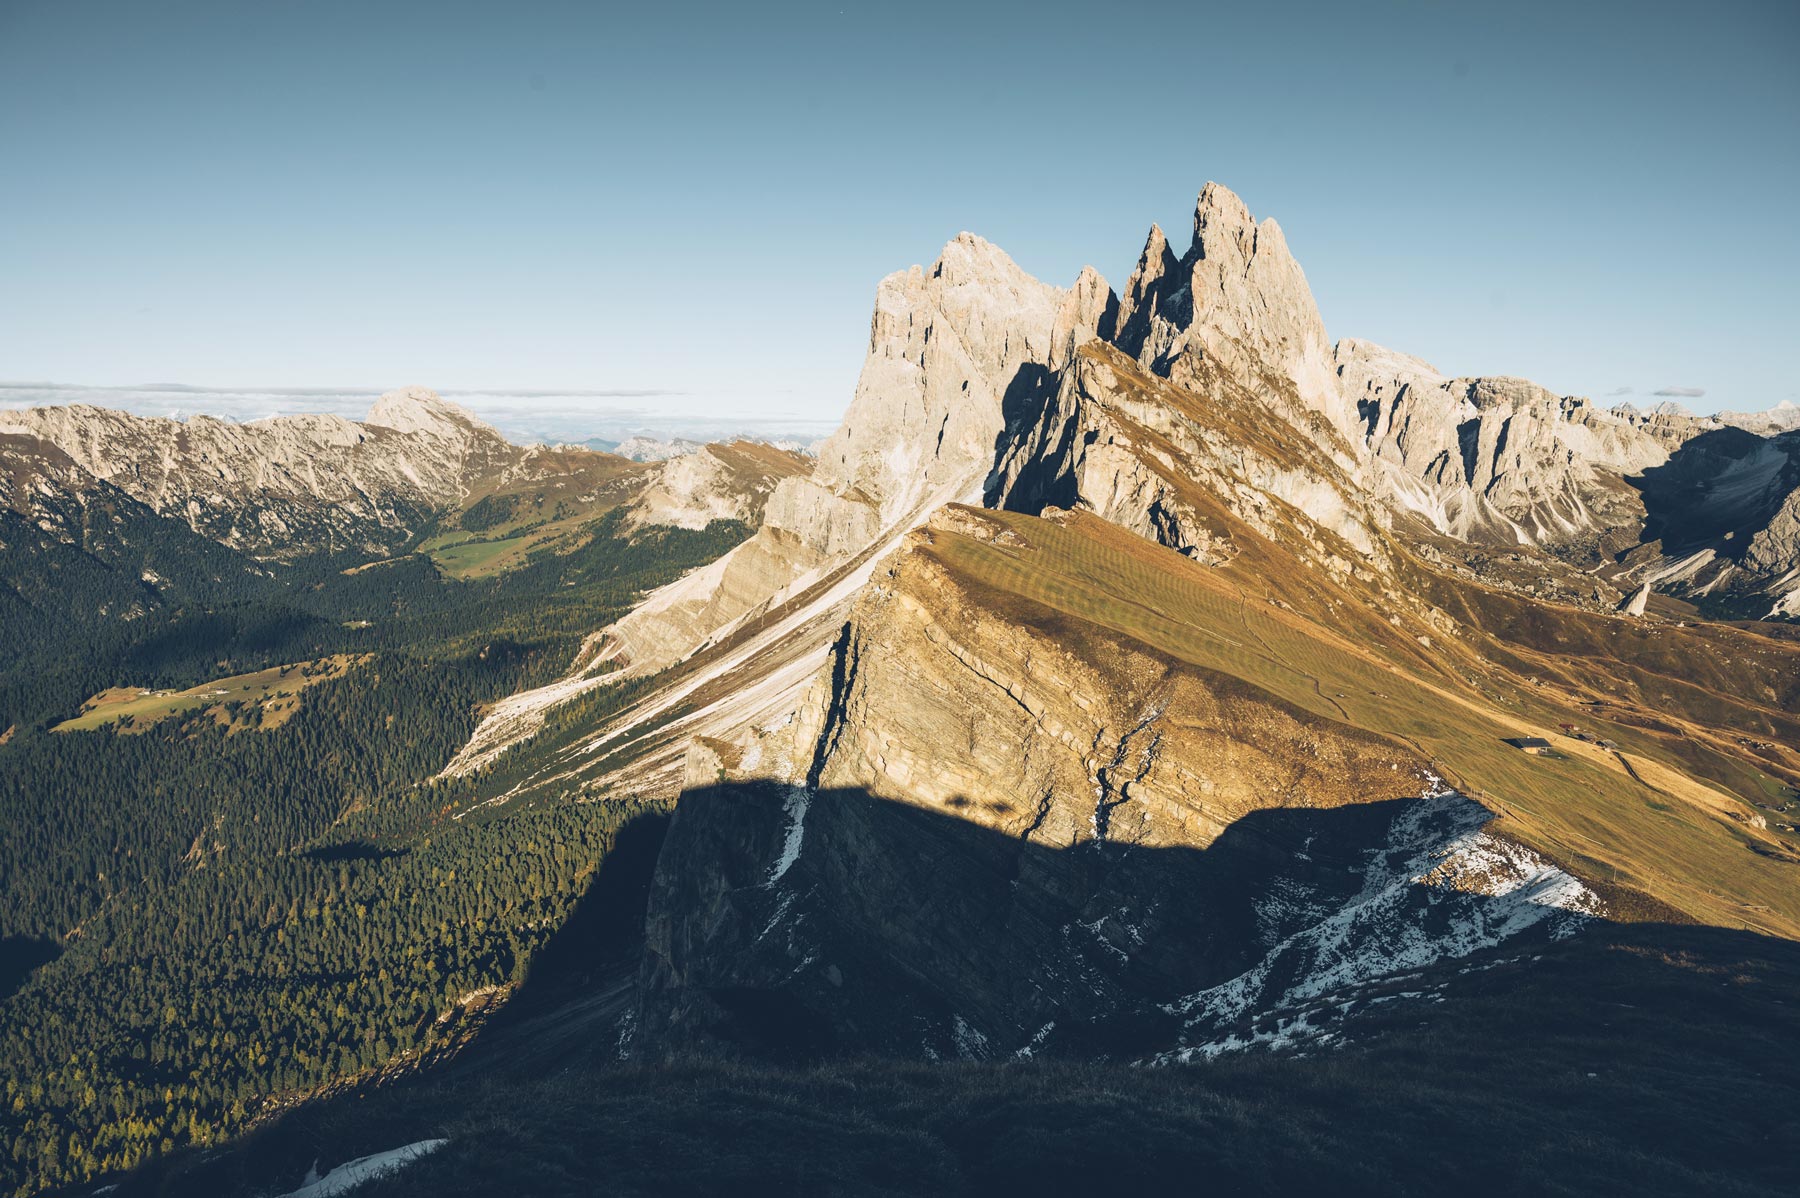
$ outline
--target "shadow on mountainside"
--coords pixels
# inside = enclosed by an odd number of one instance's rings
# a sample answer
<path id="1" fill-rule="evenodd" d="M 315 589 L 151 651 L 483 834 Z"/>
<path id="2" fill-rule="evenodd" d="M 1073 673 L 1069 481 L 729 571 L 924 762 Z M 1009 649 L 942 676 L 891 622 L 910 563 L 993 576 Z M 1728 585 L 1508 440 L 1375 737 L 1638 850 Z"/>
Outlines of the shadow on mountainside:
<path id="1" fill-rule="evenodd" d="M 1800 437 L 1770 438 L 1733 427 L 1707 431 L 1685 442 L 1672 453 L 1667 462 L 1625 480 L 1640 491 L 1647 512 L 1639 543 L 1660 542 L 1665 555 L 1685 555 L 1710 546 L 1729 558 L 1742 556 L 1754 532 L 1766 525 L 1790 490 L 1800 483 Z"/>
<path id="2" fill-rule="evenodd" d="M 1362 849 L 1416 800 L 1391 800 L 1331 811 L 1283 810 L 1240 820 L 1206 851 L 1034 846 L 956 819 L 842 790 L 812 797 L 797 854 L 770 886 L 789 846 L 793 793 L 766 787 L 719 787 L 686 795 L 662 845 L 662 873 L 650 894 L 646 864 L 660 832 L 647 822 L 532 968 L 507 1021 L 495 1020 L 465 1059 L 397 1085 L 309 1105 L 221 1151 L 181 1153 L 127 1178 L 115 1195 L 255 1194 L 291 1190 L 306 1170 L 440 1136 L 447 1146 L 364 1191 L 372 1195 L 802 1194 L 847 1195 L 1152 1192 L 1434 1194 L 1449 1177 L 1476 1193 L 1772 1194 L 1785 1192 L 1800 1136 L 1800 1085 L 1788 1063 L 1800 1038 L 1800 944 L 1714 928 L 1594 922 L 1580 935 L 1443 962 L 1353 995 L 1339 1037 L 1297 1053 L 1248 1052 L 1182 1068 L 1049 1059 L 932 1064 L 869 1052 L 848 1021 L 874 1022 L 898 1008 L 875 988 L 890 983 L 913 997 L 961 977 L 989 984 L 1045 945 L 1046 928 L 1091 897 L 1153 886 L 1172 910 L 1164 927 L 1199 963 L 1147 962 L 1117 975 L 1188 985 L 1236 967 L 1249 914 L 1231 890 L 1283 878 L 1300 852 L 1341 892 L 1373 863 Z M 615 986 L 646 896 L 651 941 L 691 922 L 690 948 L 767 927 L 761 895 L 818 893 L 808 915 L 866 943 L 830 939 L 859 1012 L 832 1006 L 822 990 L 763 985 L 785 1008 L 727 1012 L 741 1038 L 649 1066 L 616 1064 L 613 1020 L 542 1022 L 582 1001 L 581 986 Z M 690 960 L 689 987 L 760 981 L 762 956 L 752 951 L 737 965 Z M 775 1064 L 746 1050 L 798 1044 L 812 1063 Z M 685 888 L 669 875 L 699 868 L 716 851 L 719 876 Z M 686 895 L 713 897 L 684 921 L 663 904 Z M 1029 981 L 999 997 L 1029 1004 Z"/>
<path id="3" fill-rule="evenodd" d="M 634 1008 L 643 941 L 644 917 L 654 871 L 670 822 L 670 815 L 654 813 L 637 816 L 618 830 L 613 848 L 562 926 L 529 963 L 527 974 L 507 1003 L 484 1024 L 474 1043 L 444 1069 L 455 1077 L 494 1071 L 527 1076 L 563 1069 L 577 1063 L 594 1064 L 618 1060 L 620 1021 Z"/>
<path id="4" fill-rule="evenodd" d="M 647 1060 L 699 1050 L 792 1063 L 858 1053 L 950 1059 L 1034 1055 L 1128 1059 L 1175 1048 L 1187 1021 L 1169 1005 L 1256 969 L 1259 981 L 1241 1001 L 1223 1002 L 1203 1036 L 1229 1034 L 1295 985 L 1326 973 L 1348 986 L 1366 981 L 1390 958 L 1396 971 L 1519 936 L 1528 944 L 1577 918 L 1529 901 L 1412 884 L 1411 876 L 1437 864 L 1430 849 L 1483 825 L 1487 811 L 1463 796 L 1391 799 L 1330 808 L 1263 808 L 1234 821 L 1205 849 L 1088 841 L 1057 849 L 934 811 L 845 789 L 814 793 L 798 810 L 788 787 L 750 782 L 686 793 L 665 842 L 649 905 L 644 986 L 634 1053 Z"/>
<path id="5" fill-rule="evenodd" d="M 1051 464 L 1066 462 L 1077 428 L 1072 420 L 1053 430 L 1045 426 L 1045 417 L 1060 385 L 1060 374 L 1036 363 L 1022 364 L 1003 394 L 1001 430 L 996 436 L 993 451 L 993 466 L 984 485 L 983 505 L 990 508 L 1002 506 L 1036 515 L 1049 506 L 1070 507 L 1078 500 L 1076 481 L 1072 474 L 1056 472 Z M 1001 473 L 1016 453 L 1021 457 L 1015 464 L 1019 474 L 1008 483 Z M 1036 444 L 1029 443 L 1034 431 L 1041 440 Z"/>
<path id="6" fill-rule="evenodd" d="M 48 937 L 17 935 L 0 936 L 0 999 L 7 998 L 20 988 L 35 970 L 57 958 L 62 950 L 56 942 Z"/>

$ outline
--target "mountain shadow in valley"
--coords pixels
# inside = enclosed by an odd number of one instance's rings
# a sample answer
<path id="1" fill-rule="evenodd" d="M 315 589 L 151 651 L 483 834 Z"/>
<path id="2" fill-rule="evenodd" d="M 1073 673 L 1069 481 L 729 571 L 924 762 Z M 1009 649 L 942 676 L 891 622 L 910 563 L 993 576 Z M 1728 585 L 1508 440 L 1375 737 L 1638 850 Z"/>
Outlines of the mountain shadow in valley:
<path id="1" fill-rule="evenodd" d="M 44 937 L 9 935 L 0 937 L 0 1000 L 9 997 L 24 985 L 34 971 L 59 957 L 61 950 L 54 940 Z"/>
<path id="2" fill-rule="evenodd" d="M 526 974 L 506 1004 L 483 1026 L 474 1043 L 445 1070 L 456 1076 L 496 1073 L 532 1075 L 584 1062 L 616 1061 L 622 1023 L 634 1006 L 646 907 L 656 865 L 671 819 L 666 813 L 649 813 L 633 818 L 617 831 L 613 847 L 560 928 L 529 962 Z"/>
<path id="3" fill-rule="evenodd" d="M 1176 906 L 1206 900 L 1224 883 L 1269 877 L 1274 855 L 1304 853 L 1325 873 L 1360 874 L 1376 863 L 1363 849 L 1417 799 L 1241 820 L 1207 851 L 1032 846 L 959 820 L 850 791 L 815 795 L 802 812 L 800 852 L 772 887 L 796 809 L 786 788 L 733 785 L 688 794 L 667 834 L 648 820 L 591 886 L 574 919 L 533 964 L 510 1021 L 494 1020 L 466 1056 L 397 1085 L 305 1104 L 235 1144 L 176 1152 L 124 1178 L 114 1197 L 269 1193 L 290 1189 L 306 1171 L 434 1137 L 449 1144 L 381 1184 L 392 1195 L 805 1193 L 862 1195 L 1151 1192 L 1426 1194 L 1456 1176 L 1479 1193 L 1552 1192 L 1645 1195 L 1786 1193 L 1800 1137 L 1791 1072 L 1778 1066 L 1800 1039 L 1800 945 L 1751 933 L 1706 927 L 1594 922 L 1579 936 L 1444 961 L 1359 998 L 1338 1039 L 1306 1053 L 1236 1052 L 1205 1066 L 1145 1069 L 1101 1061 L 920 1062 L 917 1043 L 899 1045 L 905 1061 L 861 1051 L 842 1015 L 792 987 L 760 985 L 774 1029 L 735 1009 L 735 1037 L 696 1038 L 677 1060 L 620 1065 L 616 1045 L 635 971 L 633 922 L 643 931 L 649 861 L 700 866 L 713 845 L 731 877 L 697 888 L 721 900 L 682 919 L 664 904 L 674 878 L 658 877 L 646 929 L 655 940 L 670 919 L 700 948 L 703 917 L 741 924 L 752 895 L 812 897 L 877 958 L 955 923 L 967 930 L 895 977 L 914 995 L 927 991 L 927 968 L 975 945 L 1004 958 L 1022 915 L 992 907 L 1015 883 L 1068 905 L 1111 876 L 1202 881 L 1200 893 L 1167 896 Z M 870 1020 L 896 1008 L 840 964 L 844 992 L 870 1002 Z M 771 1061 L 770 1042 L 841 1054 L 799 1066 Z M 695 986 L 724 976 L 721 962 L 690 961 Z M 821 858 L 853 842 L 859 853 L 833 870 Z M 822 890 L 832 880 L 858 879 L 867 893 Z M 980 877 L 991 875 L 966 902 L 949 892 Z"/>
<path id="4" fill-rule="evenodd" d="M 1204 849 L 1087 841 L 1059 849 L 1008 835 L 964 819 L 846 789 L 810 794 L 771 783 L 712 786 L 683 795 L 662 852 L 649 902 L 636 1054 L 649 1061 L 696 1051 L 792 1062 L 869 1052 L 908 1058 L 987 1058 L 1021 1051 L 1081 1058 L 1131 1058 L 1173 1048 L 1184 1027 L 1169 1005 L 1260 967 L 1259 995 L 1278 996 L 1321 966 L 1301 933 L 1362 899 L 1367 879 L 1404 869 L 1423 844 L 1442 842 L 1485 821 L 1484 809 L 1463 797 L 1397 798 L 1323 809 L 1279 808 L 1254 811 L 1235 821 Z M 1358 951 L 1382 952 L 1382 939 L 1506 927 L 1519 901 L 1404 884 L 1385 901 Z"/>

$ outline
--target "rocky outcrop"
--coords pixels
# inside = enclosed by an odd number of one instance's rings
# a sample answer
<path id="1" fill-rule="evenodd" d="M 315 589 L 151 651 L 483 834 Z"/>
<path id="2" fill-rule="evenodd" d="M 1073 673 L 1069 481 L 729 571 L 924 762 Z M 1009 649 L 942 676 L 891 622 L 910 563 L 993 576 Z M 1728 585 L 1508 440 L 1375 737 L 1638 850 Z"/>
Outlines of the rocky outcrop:
<path id="1" fill-rule="evenodd" d="M 821 447 L 812 482 L 851 502 L 872 506 L 882 528 L 914 515 L 929 499 L 964 498 L 984 480 L 992 465 L 996 441 L 1005 427 L 1004 408 L 1008 396 L 1048 371 L 1060 328 L 1063 343 L 1072 339 L 1080 307 L 1064 313 L 1065 292 L 1031 278 L 994 245 L 965 232 L 949 243 L 929 272 L 919 267 L 889 276 L 878 286 L 867 358 L 843 424 Z M 1090 306 L 1097 286 L 1090 279 L 1086 286 Z"/>
<path id="2" fill-rule="evenodd" d="M 1789 491 L 1767 523 L 1752 536 L 1743 562 L 1747 569 L 1771 575 L 1788 574 L 1800 566 L 1800 487 Z"/>
<path id="3" fill-rule="evenodd" d="M 1003 450 L 988 492 L 988 505 L 1036 514 L 1048 507 L 1080 508 L 1203 562 L 1225 564 L 1235 552 L 1221 516 L 1240 521 L 1270 539 L 1307 549 L 1331 569 L 1349 568 L 1344 552 L 1360 559 L 1378 553 L 1380 516 L 1349 474 L 1294 427 L 1271 419 L 1264 401 L 1229 373 L 1202 362 L 1192 368 L 1205 388 L 1179 387 L 1146 372 L 1120 351 L 1095 339 L 1075 351 L 1053 395 L 1024 422 Z"/>
<path id="4" fill-rule="evenodd" d="M 853 560 L 868 556 L 943 502 L 978 498 L 1007 425 L 1007 409 L 1050 377 L 1054 360 L 1091 336 L 1110 310 L 1110 290 L 1089 270 L 1069 293 L 1034 280 L 989 242 L 964 232 L 946 246 L 935 264 L 892 274 L 877 287 L 869 348 L 852 403 L 840 428 L 821 445 L 812 470 L 780 479 L 768 497 L 759 533 L 714 566 L 683 579 L 605 632 L 606 656 L 641 673 L 676 663 Z"/>
<path id="5" fill-rule="evenodd" d="M 1630 558 L 1625 575 L 1685 598 L 1718 600 L 1744 615 L 1790 617 L 1800 581 L 1800 431 L 1767 437 L 1727 424 L 1701 432 L 1677 448 L 1665 462 L 1632 479 L 1648 510 L 1641 535 L 1645 546 Z"/>
<path id="6" fill-rule="evenodd" d="M 653 524 L 698 529 L 715 520 L 739 520 L 754 526 L 761 523 L 770 497 L 781 482 L 810 472 L 811 461 L 802 455 L 757 442 L 737 441 L 703 446 L 662 460 L 630 508 L 633 525 Z"/>

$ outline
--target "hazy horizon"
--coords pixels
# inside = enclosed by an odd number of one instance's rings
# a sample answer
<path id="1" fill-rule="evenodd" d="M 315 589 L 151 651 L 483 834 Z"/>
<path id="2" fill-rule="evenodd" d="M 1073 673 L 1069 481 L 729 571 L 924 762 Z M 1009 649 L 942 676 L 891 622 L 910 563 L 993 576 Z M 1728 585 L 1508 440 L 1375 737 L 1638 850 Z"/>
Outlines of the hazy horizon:
<path id="1" fill-rule="evenodd" d="M 503 388 L 464 390 L 432 388 L 438 395 L 471 411 L 517 444 L 621 441 L 634 436 L 711 440 L 743 435 L 765 440 L 790 439 L 812 442 L 832 432 L 838 420 L 819 420 L 775 397 L 735 416 L 720 411 L 717 397 L 662 391 Z M 0 380 L 0 410 L 83 404 L 120 410 L 141 416 L 184 419 L 197 413 L 238 422 L 304 414 L 330 414 L 361 421 L 381 393 L 426 383 L 415 382 L 386 387 L 205 387 L 176 383 L 100 386 L 43 381 Z"/>
<path id="2" fill-rule="evenodd" d="M 248 394 L 391 381 L 488 394 L 623 392 L 680 394 L 698 420 L 835 422 L 850 400 L 878 279 L 933 257 L 961 229 L 980 233 L 1043 281 L 1066 287 L 1088 263 L 1121 287 L 1154 220 L 1185 246 L 1195 193 L 1216 179 L 1283 226 L 1333 338 L 1360 337 L 1429 360 L 1449 375 L 1522 375 L 1558 393 L 1753 411 L 1800 397 L 1785 347 L 1799 316 L 1800 231 L 1788 212 L 1800 186 L 1800 7 L 1781 3 L 1462 6 L 1394 0 L 1346 12 L 1315 0 L 1259 7 L 1120 5 L 1106 22 L 1073 5 L 913 5 L 902 12 L 801 3 L 754 10 L 704 2 L 625 10 L 578 4 L 244 6 L 196 0 L 157 5 L 16 2 L 0 5 L 0 145 L 14 182 L 0 197 L 0 376 L 107 388 L 165 379 Z"/>
<path id="3" fill-rule="evenodd" d="M 430 388 L 489 423 L 516 444 L 618 442 L 634 437 L 716 440 L 742 435 L 765 440 L 787 439 L 814 442 L 832 433 L 842 417 L 824 419 L 772 405 L 729 416 L 718 411 L 714 397 L 669 391 L 575 390 L 512 388 L 465 390 Z M 98 386 L 48 381 L 0 380 L 0 410 L 83 404 L 120 410 L 140 416 L 182 419 L 199 414 L 240 422 L 304 414 L 331 414 L 360 421 L 381 393 L 420 383 L 378 388 L 340 387 L 205 387 L 180 383 Z M 1725 411 L 1752 414 L 1795 403 L 1787 398 L 1753 409 L 1697 408 L 1695 399 L 1672 391 L 1590 398 L 1607 409 L 1629 403 L 1643 410 L 1667 402 L 1707 416 Z"/>

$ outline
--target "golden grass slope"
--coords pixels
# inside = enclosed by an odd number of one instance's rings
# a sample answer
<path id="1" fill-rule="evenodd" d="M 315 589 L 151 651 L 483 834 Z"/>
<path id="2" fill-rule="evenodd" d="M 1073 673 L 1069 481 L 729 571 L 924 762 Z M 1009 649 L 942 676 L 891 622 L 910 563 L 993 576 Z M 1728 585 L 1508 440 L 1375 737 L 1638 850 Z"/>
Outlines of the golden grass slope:
<path id="1" fill-rule="evenodd" d="M 1203 566 L 1089 515 L 1063 512 L 1052 519 L 965 509 L 973 517 L 1002 524 L 1015 535 L 997 540 L 938 532 L 929 551 L 960 579 L 983 588 L 997 606 L 1017 596 L 1017 618 L 1031 620 L 1036 605 L 1121 633 L 1165 655 L 1240 679 L 1306 711 L 1415 749 L 1454 784 L 1498 813 L 1496 828 L 1568 867 L 1610 895 L 1615 915 L 1666 917 L 1671 909 L 1697 921 L 1800 938 L 1800 856 L 1781 836 L 1755 825 L 1755 809 L 1647 737 L 1627 728 L 1609 729 L 1619 753 L 1559 735 L 1560 722 L 1595 719 L 1571 699 L 1485 663 L 1474 650 L 1442 632 L 1423 645 L 1410 617 L 1386 621 L 1370 598 L 1321 580 L 1294 561 L 1284 578 L 1280 550 L 1263 542 L 1260 569 L 1250 570 L 1244 554 L 1222 569 Z M 1526 756 L 1505 742 L 1517 735 L 1558 736 L 1563 756 Z M 1260 539 L 1240 526 L 1232 534 L 1246 550 Z"/>

